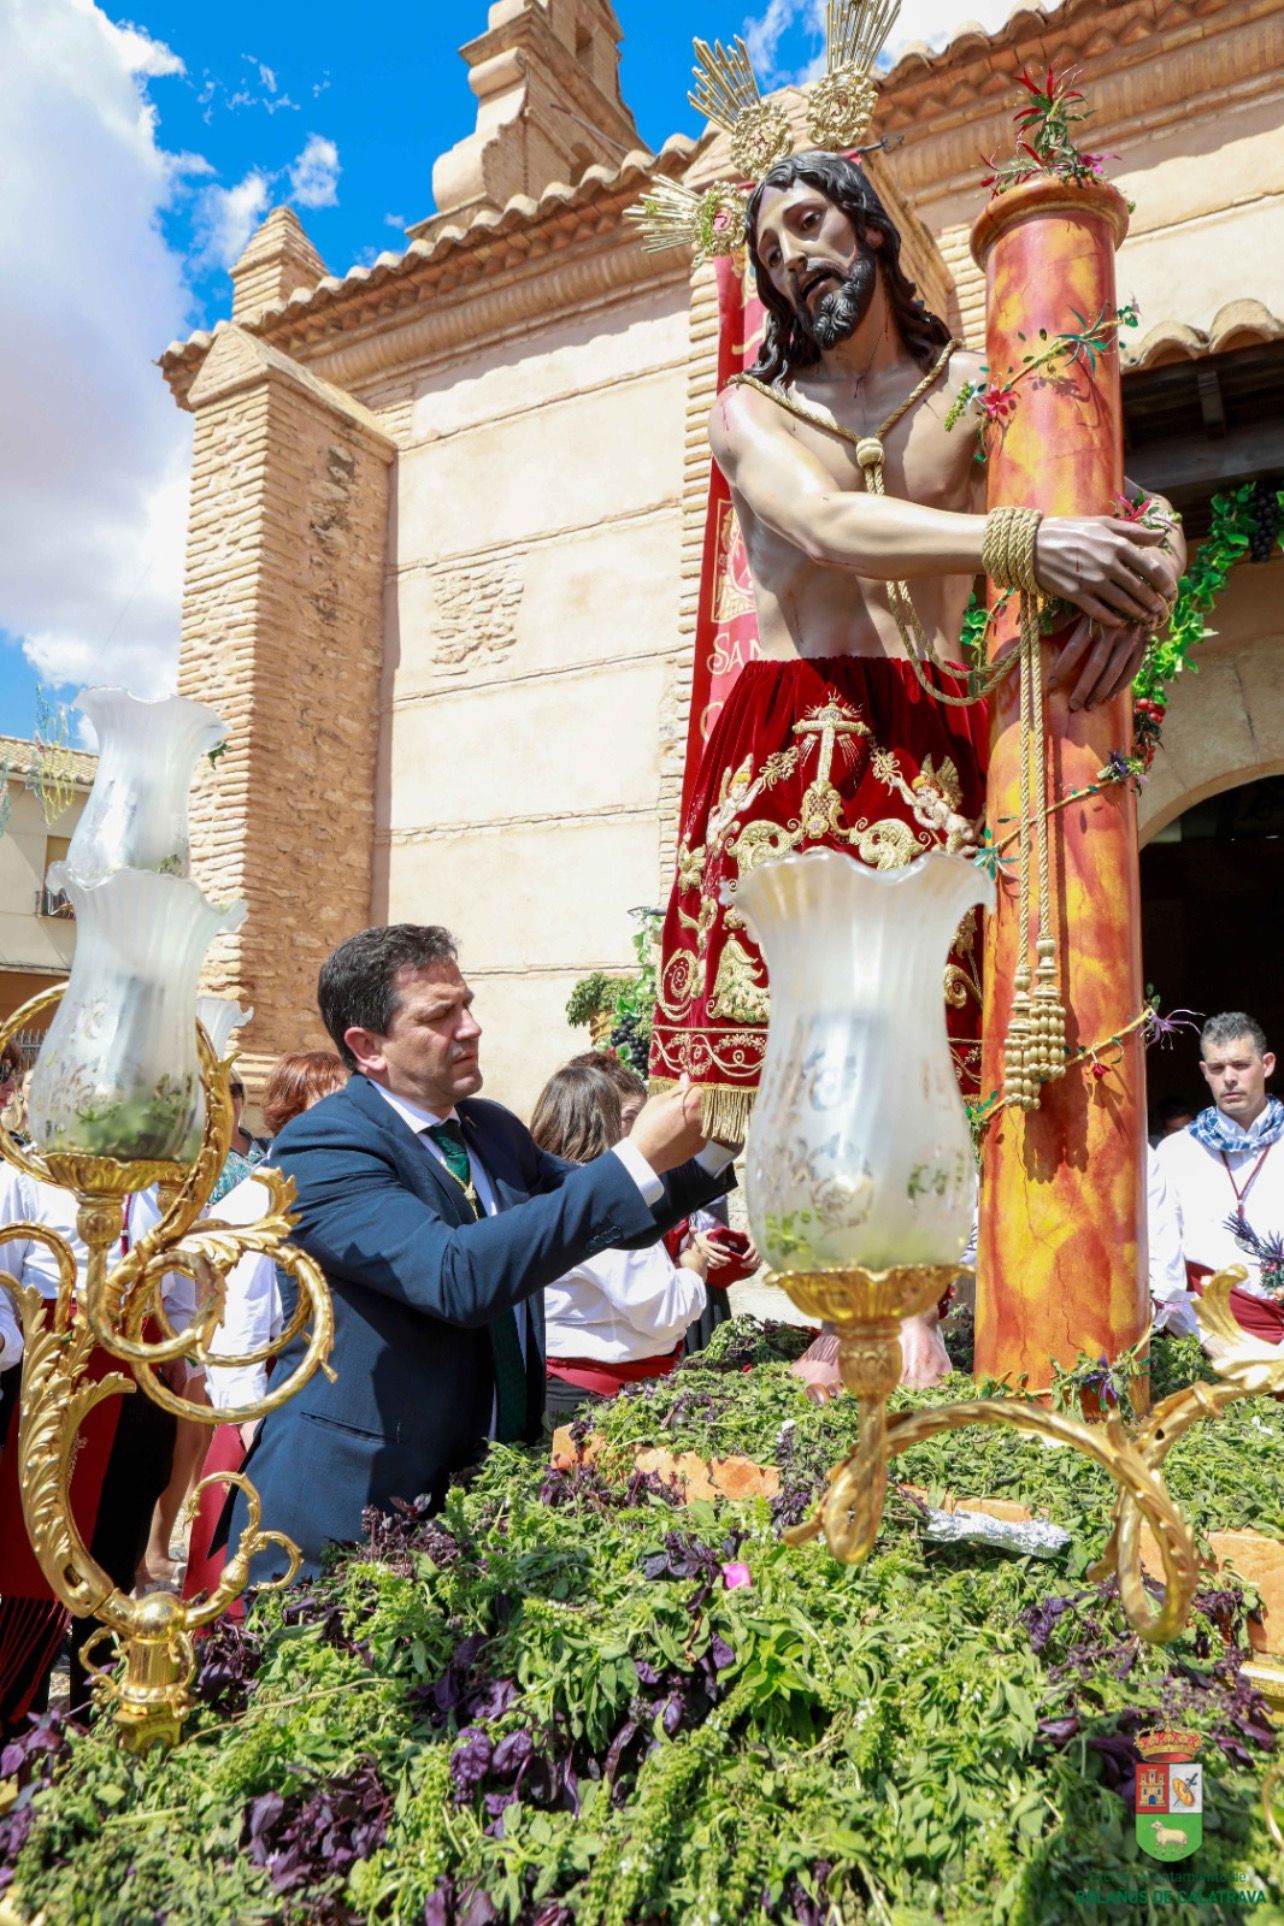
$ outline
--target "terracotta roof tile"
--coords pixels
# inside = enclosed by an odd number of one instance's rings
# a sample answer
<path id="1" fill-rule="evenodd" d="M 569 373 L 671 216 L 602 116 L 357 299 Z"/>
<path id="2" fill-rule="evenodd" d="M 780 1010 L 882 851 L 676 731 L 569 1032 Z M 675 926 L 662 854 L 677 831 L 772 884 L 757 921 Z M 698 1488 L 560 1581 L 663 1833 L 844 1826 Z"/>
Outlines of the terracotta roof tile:
<path id="1" fill-rule="evenodd" d="M 309 311 L 319 313 L 348 295 L 402 277 L 430 261 L 441 262 L 456 250 L 478 251 L 490 240 L 505 236 L 560 213 L 591 210 L 595 202 L 631 186 L 640 189 L 653 174 L 680 175 L 701 144 L 683 135 L 671 136 L 657 156 L 635 149 L 615 167 L 590 166 L 578 183 L 552 182 L 535 201 L 523 193 L 512 197 L 502 209 L 485 208 L 467 223 L 451 223 L 429 236 L 412 241 L 403 252 L 385 251 L 371 266 L 355 265 L 341 277 L 327 275 L 312 288 L 297 289 L 285 302 L 273 304 L 240 323 L 252 333 L 271 336 L 274 324 L 288 315 L 292 321 Z M 213 331 L 199 330 L 185 341 L 173 341 L 158 360 L 168 378 L 196 365 L 208 350 L 222 322 Z"/>
<path id="2" fill-rule="evenodd" d="M 1222 305 L 1206 330 L 1172 319 L 1154 325 L 1139 341 L 1125 345 L 1120 360 L 1125 373 L 1176 362 L 1216 355 L 1237 348 L 1284 339 L 1284 321 L 1255 299 L 1239 299 Z"/>

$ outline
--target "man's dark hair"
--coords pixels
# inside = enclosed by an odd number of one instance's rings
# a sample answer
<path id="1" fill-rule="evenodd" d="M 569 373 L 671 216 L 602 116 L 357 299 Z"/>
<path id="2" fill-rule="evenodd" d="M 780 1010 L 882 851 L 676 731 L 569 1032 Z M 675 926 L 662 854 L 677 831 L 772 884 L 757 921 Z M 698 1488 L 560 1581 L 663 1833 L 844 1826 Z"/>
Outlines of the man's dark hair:
<path id="1" fill-rule="evenodd" d="M 457 948 L 452 934 L 443 927 L 400 924 L 367 929 L 346 940 L 330 955 L 322 967 L 318 982 L 318 1006 L 323 1022 L 345 1064 L 354 1072 L 359 1067 L 344 1040 L 347 1030 L 356 1026 L 386 1036 L 401 1001 L 393 982 L 402 969 L 426 969 L 437 963 L 456 962 Z"/>
<path id="2" fill-rule="evenodd" d="M 1157 1107 L 1156 1118 L 1159 1125 L 1166 1129 L 1180 1118 L 1195 1118 L 1201 1106 L 1179 1096 L 1167 1096 L 1161 1100 Z"/>
<path id="3" fill-rule="evenodd" d="M 1267 1053 L 1268 1046 L 1265 1031 L 1255 1019 L 1243 1012 L 1232 1011 L 1214 1015 L 1205 1022 L 1201 1034 L 1201 1054 L 1206 1054 L 1210 1048 L 1227 1047 L 1242 1038 L 1248 1038 L 1260 1058 Z"/>
<path id="4" fill-rule="evenodd" d="M 762 347 L 751 374 L 768 385 L 776 383 L 819 361 L 819 349 L 803 327 L 791 302 L 777 292 L 757 253 L 757 229 L 763 197 L 768 189 L 785 190 L 801 182 L 817 190 L 849 217 L 860 241 L 872 230 L 882 236 L 876 258 L 894 321 L 906 349 L 925 369 L 930 366 L 951 337 L 945 323 L 927 309 L 899 262 L 901 237 L 862 168 L 839 155 L 816 151 L 797 154 L 779 162 L 768 171 L 750 199 L 747 211 L 748 246 L 766 319 Z"/>

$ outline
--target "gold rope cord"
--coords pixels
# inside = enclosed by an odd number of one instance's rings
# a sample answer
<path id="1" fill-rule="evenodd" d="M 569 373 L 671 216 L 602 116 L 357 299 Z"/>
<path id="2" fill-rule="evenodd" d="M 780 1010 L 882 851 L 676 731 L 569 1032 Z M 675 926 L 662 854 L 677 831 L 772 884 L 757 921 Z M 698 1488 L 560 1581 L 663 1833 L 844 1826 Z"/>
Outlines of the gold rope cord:
<path id="1" fill-rule="evenodd" d="M 1019 591 L 1019 739 L 1020 817 L 1018 836 L 1021 957 L 1014 979 L 1014 997 L 1004 1049 L 1005 1097 L 1027 1111 L 1038 1107 L 1041 1084 L 1062 1076 L 1066 1067 L 1065 1010 L 1061 998 L 1057 945 L 1053 931 L 1047 757 L 1047 727 L 1039 617 L 1039 592 L 1035 569 L 1035 547 L 1041 516 L 1037 510 L 1001 505 L 987 516 L 982 565 L 995 584 Z M 1035 866 L 1037 862 L 1038 932 L 1031 949 L 1031 901 Z"/>
<path id="2" fill-rule="evenodd" d="M 903 645 L 918 682 L 933 699 L 951 706 L 966 707 L 986 699 L 1016 664 L 1014 654 L 973 677 L 965 664 L 951 664 L 941 659 L 934 642 L 919 620 L 908 584 L 899 578 L 887 581 L 889 605 Z M 871 436 L 860 436 L 797 399 L 747 373 L 731 376 L 727 386 L 748 386 L 800 419 L 853 445 L 869 495 L 884 497 L 885 437 L 944 374 L 959 342 L 951 337 L 932 368 Z M 923 665 L 930 664 L 939 675 L 972 679 L 972 689 L 964 696 L 954 695 L 929 680 Z"/>

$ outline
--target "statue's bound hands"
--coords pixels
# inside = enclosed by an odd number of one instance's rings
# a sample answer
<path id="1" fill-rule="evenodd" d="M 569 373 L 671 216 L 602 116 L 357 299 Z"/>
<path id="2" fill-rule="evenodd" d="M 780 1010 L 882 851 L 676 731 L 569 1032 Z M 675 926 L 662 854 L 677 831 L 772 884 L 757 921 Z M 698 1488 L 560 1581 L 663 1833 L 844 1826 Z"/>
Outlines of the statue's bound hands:
<path id="1" fill-rule="evenodd" d="M 1050 689 L 1068 692 L 1071 711 L 1095 707 L 1118 696 L 1133 680 L 1150 637 L 1167 621 L 1175 599 L 1178 575 L 1171 551 L 1165 548 L 1167 529 L 1105 517 L 1045 517 L 1039 528 L 1035 552 L 1036 573 L 1041 585 L 1079 608 L 1085 616 L 1060 649 L 1049 682 Z"/>
<path id="2" fill-rule="evenodd" d="M 1165 619 L 1171 605 L 1172 571 L 1160 550 L 1167 534 L 1166 529 L 1105 517 L 1044 517 L 1039 527 L 1035 547 L 1035 574 L 1043 590 L 1063 597 L 1096 622 L 1108 628 L 1149 622 L 1153 628 Z"/>
<path id="3" fill-rule="evenodd" d="M 1123 693 L 1136 675 L 1149 640 L 1159 624 L 1152 622 L 1109 628 L 1084 618 L 1078 623 L 1058 653 L 1048 683 L 1052 691 L 1068 691 L 1070 710 L 1091 709 Z"/>

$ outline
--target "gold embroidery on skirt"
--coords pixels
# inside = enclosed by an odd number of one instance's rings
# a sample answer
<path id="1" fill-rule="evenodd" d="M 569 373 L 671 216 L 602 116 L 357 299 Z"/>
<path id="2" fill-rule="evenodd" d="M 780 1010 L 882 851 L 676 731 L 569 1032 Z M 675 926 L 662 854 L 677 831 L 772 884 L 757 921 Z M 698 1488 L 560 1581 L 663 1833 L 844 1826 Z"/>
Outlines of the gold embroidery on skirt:
<path id="1" fill-rule="evenodd" d="M 708 1005 L 709 1014 L 714 1017 L 735 1022 L 766 1025 L 770 1015 L 770 997 L 761 966 L 756 966 L 736 936 L 729 936 L 724 944 L 713 992 Z"/>
<path id="2" fill-rule="evenodd" d="M 907 865 L 931 846 L 930 837 L 917 835 L 910 825 L 897 818 L 883 819 L 872 824 L 864 817 L 848 831 L 848 839 L 863 861 L 879 870 L 888 870 Z"/>
<path id="3" fill-rule="evenodd" d="M 971 998 L 979 1008 L 982 1002 L 982 989 L 979 964 L 976 955 L 977 910 L 967 911 L 960 924 L 951 951 L 951 956 L 961 958 L 959 962 L 947 961 L 944 979 L 944 990 L 946 1001 L 955 1008 L 964 1008 Z"/>

